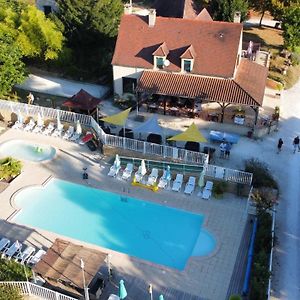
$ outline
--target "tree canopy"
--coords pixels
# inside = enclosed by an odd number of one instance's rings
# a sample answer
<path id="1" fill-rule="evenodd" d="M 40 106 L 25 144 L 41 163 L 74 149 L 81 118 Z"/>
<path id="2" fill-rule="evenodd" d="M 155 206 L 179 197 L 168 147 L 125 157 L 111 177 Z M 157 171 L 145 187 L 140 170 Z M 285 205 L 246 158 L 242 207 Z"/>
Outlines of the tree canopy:
<path id="1" fill-rule="evenodd" d="M 30 58 L 37 57 L 44 60 L 49 60 L 57 58 L 63 44 L 63 36 L 61 32 L 53 22 L 45 17 L 43 13 L 33 6 L 16 0 L 0 0 L 0 94 L 4 94 L 10 91 L 14 84 L 21 83 L 24 79 L 26 74 L 24 58 Z"/>
<path id="2" fill-rule="evenodd" d="M 295 52 L 297 48 L 298 50 L 300 46 L 300 6 L 296 5 L 292 5 L 292 6 L 285 8 L 282 20 L 283 22 L 282 26 L 283 28 L 283 33 L 284 43 L 287 48 Z"/>

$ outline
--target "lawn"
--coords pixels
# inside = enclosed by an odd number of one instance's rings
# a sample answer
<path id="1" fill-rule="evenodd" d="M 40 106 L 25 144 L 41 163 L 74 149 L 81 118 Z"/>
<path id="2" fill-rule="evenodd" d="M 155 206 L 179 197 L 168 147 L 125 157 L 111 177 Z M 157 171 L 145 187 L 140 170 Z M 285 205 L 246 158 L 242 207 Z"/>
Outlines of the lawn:
<path id="1" fill-rule="evenodd" d="M 287 89 L 293 86 L 297 81 L 300 75 L 300 66 L 293 66 L 289 67 L 286 75 L 283 75 L 281 71 L 284 68 L 286 59 L 279 54 L 283 49 L 283 43 L 282 30 L 264 26 L 260 27 L 256 26 L 248 27 L 244 27 L 244 28 L 243 37 L 243 41 L 246 42 L 252 41 L 261 44 L 261 49 L 265 51 L 269 51 L 271 54 L 269 73 L 268 77 L 275 80 L 285 84 L 285 88 Z"/>

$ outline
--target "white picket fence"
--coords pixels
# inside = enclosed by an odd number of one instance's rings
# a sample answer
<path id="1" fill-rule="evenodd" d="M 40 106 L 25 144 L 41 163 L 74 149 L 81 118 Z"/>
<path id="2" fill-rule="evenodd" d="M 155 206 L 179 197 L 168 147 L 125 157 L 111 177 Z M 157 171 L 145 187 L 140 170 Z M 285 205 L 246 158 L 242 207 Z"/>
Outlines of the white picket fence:
<path id="1" fill-rule="evenodd" d="M 189 164 L 195 164 L 206 167 L 206 175 L 215 178 L 236 183 L 251 185 L 252 179 L 252 174 L 246 172 L 210 165 L 208 163 L 209 156 L 206 154 L 169 146 L 156 144 L 138 140 L 106 134 L 95 120 L 90 116 L 67 111 L 60 110 L 34 105 L 30 105 L 22 103 L 3 100 L 0 100 L 0 111 L 4 110 L 16 113 L 20 112 L 28 116 L 32 116 L 36 117 L 39 112 L 44 119 L 56 119 L 58 114 L 61 120 L 61 121 L 73 123 L 79 121 L 84 126 L 92 128 L 104 145 L 142 153 L 150 155 L 156 155 L 165 158 L 174 159 Z M 220 168 L 224 170 L 221 176 L 220 176 L 219 172 Z"/>
<path id="2" fill-rule="evenodd" d="M 37 285 L 30 282 L 22 281 L 18 282 L 14 281 L 9 281 L 7 282 L 0 282 L 0 285 L 2 285 L 10 287 L 10 288 L 19 290 L 20 294 L 24 295 L 35 296 L 42 298 L 40 299 L 49 300 L 77 300 L 77 299 L 57 292 Z"/>

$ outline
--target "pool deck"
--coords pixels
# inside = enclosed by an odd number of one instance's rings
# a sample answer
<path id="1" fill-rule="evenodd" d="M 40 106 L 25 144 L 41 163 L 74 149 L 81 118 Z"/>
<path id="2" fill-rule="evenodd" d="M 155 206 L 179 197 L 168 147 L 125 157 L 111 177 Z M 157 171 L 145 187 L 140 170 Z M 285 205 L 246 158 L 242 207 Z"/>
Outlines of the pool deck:
<path id="1" fill-rule="evenodd" d="M 49 247 L 58 235 L 49 232 L 11 223 L 6 220 L 16 211 L 11 204 L 11 198 L 14 193 L 22 188 L 32 185 L 41 185 L 51 176 L 81 184 L 149 201 L 205 215 L 204 228 L 215 236 L 217 244 L 215 251 L 207 257 L 191 257 L 184 271 L 180 271 L 140 260 L 121 253 L 116 252 L 93 245 L 63 237 L 68 240 L 101 250 L 112 255 L 111 264 L 116 271 L 116 276 L 121 276 L 128 283 L 126 287 L 133 290 L 137 280 L 143 283 L 152 283 L 155 293 L 165 293 L 165 297 L 170 300 L 197 299 L 204 299 L 219 300 L 226 299 L 227 291 L 229 286 L 247 219 L 246 206 L 246 199 L 228 193 L 221 199 L 204 200 L 196 196 L 197 191 L 191 196 L 184 195 L 182 190 L 179 194 L 168 190 L 163 190 L 156 193 L 145 189 L 131 186 L 129 182 L 125 182 L 119 178 L 111 178 L 106 176 L 110 166 L 107 162 L 107 158 L 103 158 L 99 155 L 95 156 L 88 148 L 62 139 L 10 129 L 0 134 L 0 143 L 12 139 L 25 139 L 36 143 L 53 145 L 57 150 L 57 156 L 52 161 L 41 163 L 25 162 L 22 173 L 1 193 L 0 228 L 0 235 L 30 243 L 39 247 Z M 89 178 L 86 182 L 82 178 L 82 167 L 88 167 Z M 117 287 L 110 285 L 110 292 L 117 293 Z M 136 286 L 136 291 L 131 293 L 138 295 L 138 291 L 141 287 Z M 139 299 L 144 299 L 141 291 Z M 131 281 L 133 286 L 127 286 Z"/>

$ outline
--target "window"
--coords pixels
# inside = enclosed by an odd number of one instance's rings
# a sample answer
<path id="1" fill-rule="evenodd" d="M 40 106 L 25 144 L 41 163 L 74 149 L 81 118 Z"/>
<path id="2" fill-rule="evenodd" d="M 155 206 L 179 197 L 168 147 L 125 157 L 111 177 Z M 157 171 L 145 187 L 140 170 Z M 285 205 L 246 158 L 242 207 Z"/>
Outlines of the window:
<path id="1" fill-rule="evenodd" d="M 51 6 L 45 5 L 47 6 L 43 6 L 44 13 L 46 16 L 50 14 L 52 11 L 52 10 Z"/>
<path id="2" fill-rule="evenodd" d="M 183 63 L 183 70 L 186 72 L 191 72 L 191 68 L 192 70 L 191 65 L 191 61 L 189 60 L 184 60 Z"/>
<path id="3" fill-rule="evenodd" d="M 135 78 L 124 77 L 122 78 L 123 84 L 123 93 L 135 93 L 135 91 L 137 84 L 137 79 Z"/>
<path id="4" fill-rule="evenodd" d="M 156 67 L 160 69 L 163 69 L 164 63 L 164 58 L 162 57 L 156 57 Z"/>

